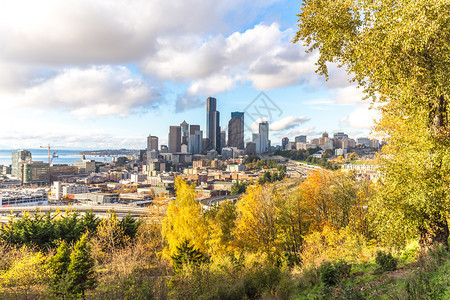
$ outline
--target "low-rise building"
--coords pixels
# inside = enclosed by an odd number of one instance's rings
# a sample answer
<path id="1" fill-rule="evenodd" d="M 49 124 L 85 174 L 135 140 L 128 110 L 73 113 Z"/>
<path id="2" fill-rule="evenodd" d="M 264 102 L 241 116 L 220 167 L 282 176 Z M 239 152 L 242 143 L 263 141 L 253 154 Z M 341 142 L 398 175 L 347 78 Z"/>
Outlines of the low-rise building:
<path id="1" fill-rule="evenodd" d="M 88 204 L 96 204 L 98 205 L 110 203 L 117 203 L 119 200 L 119 194 L 115 193 L 100 193 L 94 192 L 96 193 L 88 193 L 76 194 L 74 195 L 74 199 L 80 202 Z"/>
<path id="2" fill-rule="evenodd" d="M 243 164 L 229 164 L 231 165 L 227 165 L 227 169 L 225 169 L 229 172 L 238 172 L 245 171 L 245 165 Z"/>
<path id="3" fill-rule="evenodd" d="M 89 160 L 83 159 L 80 161 L 76 161 L 74 165 L 77 167 L 78 167 L 80 173 L 89 173 L 94 172 L 96 171 L 95 160 Z"/>

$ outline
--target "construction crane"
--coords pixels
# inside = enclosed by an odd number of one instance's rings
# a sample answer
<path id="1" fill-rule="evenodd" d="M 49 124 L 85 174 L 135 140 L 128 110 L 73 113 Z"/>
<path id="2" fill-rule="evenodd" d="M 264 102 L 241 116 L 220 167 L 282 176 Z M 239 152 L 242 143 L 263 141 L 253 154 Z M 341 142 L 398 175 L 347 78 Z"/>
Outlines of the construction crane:
<path id="1" fill-rule="evenodd" d="M 50 166 L 52 162 L 55 157 L 58 158 L 57 152 L 59 151 L 55 151 L 52 155 L 51 159 L 50 160 L 49 164 Z"/>
<path id="2" fill-rule="evenodd" d="M 40 146 L 40 148 L 47 148 L 48 150 L 48 161 L 49 165 L 50 165 L 54 158 L 57 157 L 58 157 L 56 153 L 59 151 L 55 151 L 52 156 L 50 156 L 51 150 L 51 145 L 49 144 L 46 146 Z"/>

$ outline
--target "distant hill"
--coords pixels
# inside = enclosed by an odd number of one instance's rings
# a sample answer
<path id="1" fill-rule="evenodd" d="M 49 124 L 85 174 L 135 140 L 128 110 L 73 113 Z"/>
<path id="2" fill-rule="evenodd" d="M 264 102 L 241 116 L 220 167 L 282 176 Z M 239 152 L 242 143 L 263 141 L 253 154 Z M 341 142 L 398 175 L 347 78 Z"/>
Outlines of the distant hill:
<path id="1" fill-rule="evenodd" d="M 109 149 L 105 150 L 97 150 L 83 151 L 78 154 L 78 155 L 95 156 L 131 156 L 136 154 L 140 151 L 139 150 L 125 149 L 116 149 L 114 150 Z"/>

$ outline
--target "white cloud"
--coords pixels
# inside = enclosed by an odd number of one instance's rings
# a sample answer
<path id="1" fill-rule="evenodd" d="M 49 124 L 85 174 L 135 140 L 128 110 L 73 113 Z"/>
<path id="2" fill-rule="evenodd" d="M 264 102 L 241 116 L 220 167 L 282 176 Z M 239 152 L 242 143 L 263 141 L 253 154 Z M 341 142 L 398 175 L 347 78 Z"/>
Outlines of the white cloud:
<path id="1" fill-rule="evenodd" d="M 207 1 L 201 0 L 168 0 L 164 1 L 150 0 L 43 0 L 0 1 L 0 37 L 2 41 L 9 41 L 1 46 L 0 55 L 11 60 L 42 64 L 61 64 L 104 63 L 134 61 L 138 60 L 153 50 L 159 38 L 175 33 L 182 34 L 203 34 L 225 29 L 230 26 L 225 21 L 225 17 L 243 5 L 249 10 L 254 12 L 271 5 L 271 1 L 254 4 L 250 1 L 226 0 Z M 245 21 L 252 22 L 251 18 Z"/>
<path id="2" fill-rule="evenodd" d="M 310 118 L 309 117 L 299 116 L 288 116 L 282 119 L 271 123 L 269 127 L 271 131 L 278 131 L 291 129 L 310 120 Z"/>
<path id="3" fill-rule="evenodd" d="M 334 96 L 334 101 L 339 104 L 347 105 L 359 104 L 363 104 L 369 102 L 363 100 L 364 96 L 362 89 L 354 85 L 353 85 L 345 87 L 339 88 L 338 88 L 332 91 L 332 96 Z"/>
<path id="4" fill-rule="evenodd" d="M 370 104 L 366 104 L 364 105 L 360 105 L 355 108 L 355 110 L 348 115 L 344 117 L 340 120 L 341 123 L 355 129 L 371 129 L 374 124 L 374 120 L 379 119 L 379 112 L 375 109 L 370 109 Z"/>
<path id="5" fill-rule="evenodd" d="M 53 77 L 45 78 L 30 87 L 22 89 L 15 93 L 0 93 L 0 103 L 14 100 L 16 105 L 30 107 L 60 109 L 69 111 L 81 117 L 114 115 L 125 116 L 139 108 L 144 109 L 156 104 L 161 97 L 158 91 L 147 84 L 142 78 L 135 76 L 125 67 L 100 66 L 94 66 L 84 69 L 75 68 L 65 69 Z"/>
<path id="6" fill-rule="evenodd" d="M 239 80 L 239 77 L 232 77 L 224 75 L 219 74 L 213 75 L 207 78 L 193 81 L 187 91 L 187 95 L 212 95 L 223 92 L 228 91 L 234 88 Z"/>
<path id="7" fill-rule="evenodd" d="M 0 133 L 0 148 L 5 149 L 14 149 L 23 148 L 34 149 L 45 143 L 60 146 L 70 146 L 71 149 L 118 149 L 122 148 L 135 149 L 143 149 L 146 147 L 145 142 L 145 137 L 126 135 L 128 136 L 117 136 L 99 131 L 94 130 L 85 133 L 75 132 L 71 132 L 70 135 L 67 131 L 47 132 L 45 133 L 34 131 L 32 133 L 24 131 L 15 131 L 7 133 Z"/>
<path id="8" fill-rule="evenodd" d="M 205 105 L 205 100 L 199 97 L 195 96 L 182 95 L 178 95 L 176 100 L 175 111 L 177 112 L 181 112 L 187 110 L 196 108 L 201 107 Z"/>
<path id="9" fill-rule="evenodd" d="M 200 35 L 171 35 L 158 39 L 158 44 L 155 49 L 141 64 L 141 70 L 147 74 L 161 79 L 182 82 L 190 82 L 188 93 L 192 95 L 199 95 L 216 94 L 233 88 L 239 83 L 251 82 L 256 89 L 265 90 L 299 84 L 304 82 L 317 84 L 318 79 L 315 74 L 317 55 L 307 55 L 304 48 L 298 44 L 292 44 L 290 41 L 294 32 L 292 29 L 281 30 L 279 23 L 273 23 L 269 25 L 259 24 L 243 32 L 235 32 L 229 36 L 215 35 L 205 37 Z"/>
<path id="10" fill-rule="evenodd" d="M 302 135 L 306 135 L 308 137 L 315 136 L 321 133 L 317 131 L 316 130 L 315 126 L 309 126 L 304 128 L 292 129 L 287 131 L 279 132 L 275 132 L 273 135 L 280 139 L 284 137 L 287 137 L 292 138 L 296 136 Z"/>

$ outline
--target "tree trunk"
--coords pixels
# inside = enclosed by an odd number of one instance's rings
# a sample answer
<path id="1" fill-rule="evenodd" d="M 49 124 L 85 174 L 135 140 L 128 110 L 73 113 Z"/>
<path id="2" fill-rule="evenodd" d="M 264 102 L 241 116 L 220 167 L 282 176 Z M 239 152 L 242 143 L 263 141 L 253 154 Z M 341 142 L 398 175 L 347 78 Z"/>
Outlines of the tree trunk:
<path id="1" fill-rule="evenodd" d="M 431 223 L 426 229 L 423 225 L 419 228 L 420 232 L 420 237 L 419 244 L 422 249 L 426 249 L 434 244 L 438 244 L 444 246 L 448 249 L 449 247 L 448 241 L 449 235 L 449 229 L 447 220 L 445 218 L 441 218 L 437 215 L 434 215 Z"/>
<path id="2" fill-rule="evenodd" d="M 449 229 L 447 220 L 445 214 L 442 217 L 440 212 L 436 212 L 429 216 L 430 224 L 429 222 L 428 227 L 424 226 L 419 226 L 420 234 L 420 238 L 419 243 L 422 249 L 424 249 L 436 243 L 443 245 L 448 249 L 449 247 L 448 241 L 449 235 Z M 447 131 L 448 129 L 448 106 L 444 95 L 439 95 L 436 102 L 430 102 L 429 125 L 431 130 L 438 142 Z M 442 166 L 442 159 L 439 164 L 439 170 Z M 437 177 L 442 181 L 441 174 Z M 446 201 L 443 198 L 442 201 Z"/>

